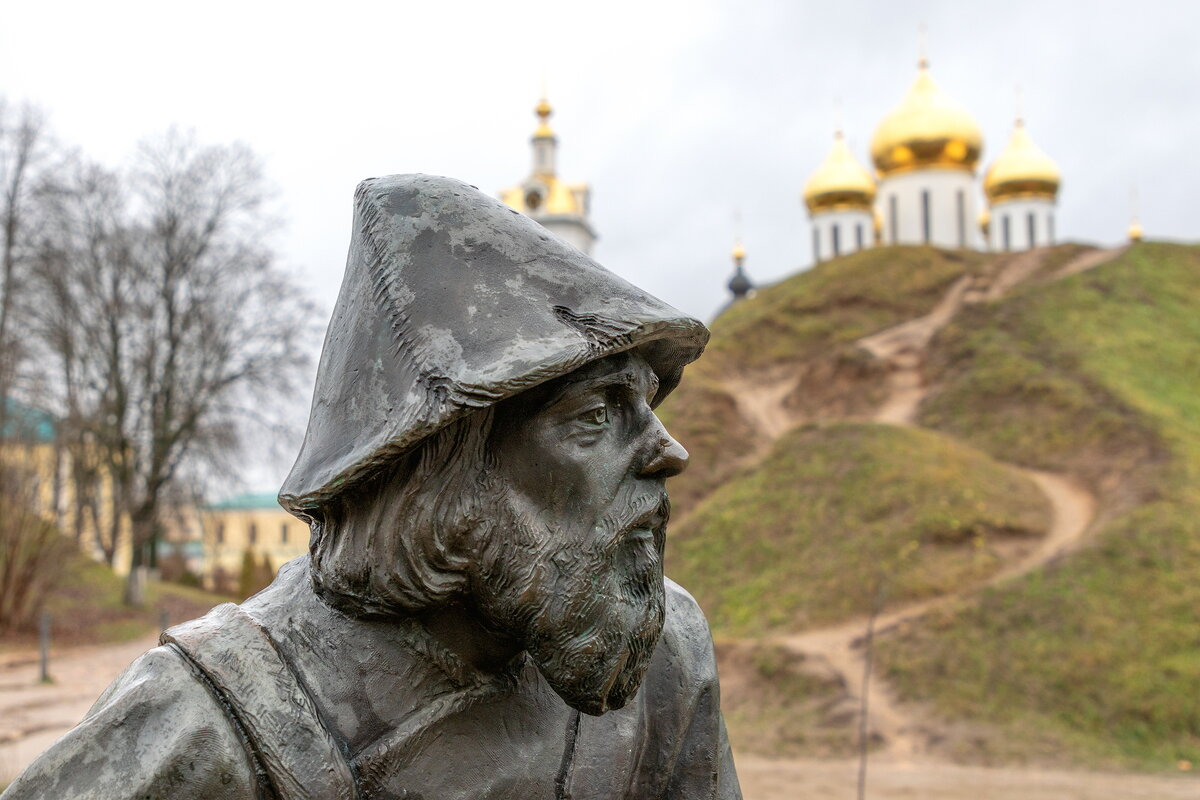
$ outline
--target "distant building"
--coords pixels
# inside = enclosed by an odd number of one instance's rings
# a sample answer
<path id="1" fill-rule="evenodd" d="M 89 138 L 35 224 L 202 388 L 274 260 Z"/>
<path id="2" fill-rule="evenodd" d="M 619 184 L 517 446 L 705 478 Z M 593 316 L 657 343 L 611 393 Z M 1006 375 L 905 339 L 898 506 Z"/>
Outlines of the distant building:
<path id="1" fill-rule="evenodd" d="M 854 156 L 844 139 L 842 130 L 835 131 L 833 146 L 826 158 L 805 184 L 803 197 L 810 216 L 812 232 L 812 250 L 814 263 L 852 253 L 873 245 L 875 238 L 875 221 L 872 208 L 877 188 L 870 174 Z"/>
<path id="2" fill-rule="evenodd" d="M 727 285 L 735 301 L 739 300 L 753 292 L 754 288 L 753 284 L 745 273 L 744 264 L 746 253 L 745 249 L 739 240 L 735 245 L 731 253 L 735 267 L 735 272 Z"/>
<path id="3" fill-rule="evenodd" d="M 110 478 L 101 466 L 73 460 L 69 451 L 60 440 L 60 420 L 48 411 L 22 402 L 12 397 L 4 397 L 0 434 L 0 468 L 5 471 L 6 490 L 17 493 L 7 500 L 23 504 L 77 542 L 85 553 L 99 561 L 106 560 L 105 548 L 112 552 L 114 570 L 127 575 L 130 565 L 131 528 L 127 517 L 114 519 L 113 489 Z"/>
<path id="4" fill-rule="evenodd" d="M 1017 251 L 1055 243 L 1055 213 L 1061 178 L 1058 166 L 1033 142 L 1019 117 L 1005 150 L 989 165 L 981 187 L 975 176 L 985 144 L 980 127 L 966 109 L 943 92 L 931 75 L 925 58 L 918 61 L 918 75 L 899 104 L 886 115 L 875 130 L 869 146 L 874 175 L 866 170 L 845 142 L 841 130 L 836 131 L 832 149 L 805 184 L 803 197 L 811 223 L 813 261 L 819 262 L 880 244 L 926 244 L 942 248 Z M 980 187 L 988 205 L 980 206 Z"/>
<path id="5" fill-rule="evenodd" d="M 1023 120 L 1017 117 L 1011 137 L 1005 149 L 988 168 L 984 181 L 984 189 L 990 205 L 985 231 L 990 249 L 997 251 L 1022 250 L 1055 244 L 1055 215 L 1057 196 L 1061 177 L 1059 167 L 1034 142 L 1026 130 Z"/>
<path id="6" fill-rule="evenodd" d="M 25 504 L 30 510 L 61 528 L 70 523 L 66 482 L 66 463 L 57 442 L 58 421 L 52 414 L 9 397 L 4 397 L 2 420 L 0 430 L 0 468 L 6 471 L 3 477 L 5 490 L 17 492 L 18 496 L 4 499 Z"/>
<path id="7" fill-rule="evenodd" d="M 549 119 L 554 110 L 544 97 L 535 108 L 539 123 L 531 139 L 533 155 L 531 174 L 520 185 L 500 191 L 500 198 L 506 205 L 530 217 L 559 237 L 590 256 L 597 235 L 590 222 L 590 187 L 585 183 L 568 184 L 557 176 L 557 139 L 549 124 Z"/>
<path id="8" fill-rule="evenodd" d="M 977 209 L 975 170 L 983 148 L 983 136 L 976 122 L 966 109 L 944 93 L 932 77 L 924 57 L 918 63 L 918 76 L 899 105 L 882 120 L 871 139 L 871 156 L 879 179 L 875 204 L 881 220 L 881 240 L 883 244 L 928 244 L 942 248 L 977 249 L 983 245 L 976 227 Z"/>
<path id="9" fill-rule="evenodd" d="M 308 552 L 309 527 L 279 506 L 275 493 L 250 493 L 235 496 L 207 506 L 201 511 L 204 547 L 204 558 L 201 577 L 203 585 L 208 589 L 228 592 L 235 590 L 244 559 L 249 552 L 259 564 L 264 556 L 276 571 L 282 564 Z"/>

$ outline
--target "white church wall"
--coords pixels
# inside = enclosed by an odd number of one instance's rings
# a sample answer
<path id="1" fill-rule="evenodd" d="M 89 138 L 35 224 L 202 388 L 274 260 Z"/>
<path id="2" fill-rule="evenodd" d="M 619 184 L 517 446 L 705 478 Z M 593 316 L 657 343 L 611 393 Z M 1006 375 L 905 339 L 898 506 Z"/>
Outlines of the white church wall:
<path id="1" fill-rule="evenodd" d="M 1043 198 L 1020 198 L 994 204 L 991 209 L 989 231 L 990 249 L 998 252 L 1023 250 L 1054 244 L 1056 235 L 1054 228 L 1055 205 L 1053 201 Z"/>
<path id="2" fill-rule="evenodd" d="M 595 239 L 594 235 L 588 226 L 574 219 L 566 218 L 540 217 L 534 217 L 541 225 L 562 239 L 590 256 Z"/>
<path id="3" fill-rule="evenodd" d="M 974 177 L 970 172 L 960 169 L 927 168 L 885 177 L 880 181 L 875 203 L 883 221 L 882 244 L 928 244 L 947 249 L 978 249 L 983 245 L 977 225 L 977 190 Z"/>
<path id="4" fill-rule="evenodd" d="M 862 209 L 823 211 L 812 215 L 811 224 L 813 255 L 814 264 L 842 255 L 847 255 L 872 246 L 874 236 L 871 212 Z"/>

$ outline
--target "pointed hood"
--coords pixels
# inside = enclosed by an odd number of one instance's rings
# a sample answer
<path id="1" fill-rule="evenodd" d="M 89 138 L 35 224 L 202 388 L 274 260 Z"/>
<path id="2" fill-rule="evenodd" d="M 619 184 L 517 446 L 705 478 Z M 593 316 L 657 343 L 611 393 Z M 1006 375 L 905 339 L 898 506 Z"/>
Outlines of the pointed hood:
<path id="1" fill-rule="evenodd" d="M 398 175 L 365 180 L 356 190 L 352 238 L 344 278 L 325 341 L 305 441 L 278 498 L 282 506 L 301 517 L 370 475 L 452 421 L 612 353 L 639 348 L 661 380 L 656 404 L 678 384 L 684 366 L 700 356 L 709 334 L 705 326 L 616 276 L 533 221 L 460 181 L 424 175 Z"/>

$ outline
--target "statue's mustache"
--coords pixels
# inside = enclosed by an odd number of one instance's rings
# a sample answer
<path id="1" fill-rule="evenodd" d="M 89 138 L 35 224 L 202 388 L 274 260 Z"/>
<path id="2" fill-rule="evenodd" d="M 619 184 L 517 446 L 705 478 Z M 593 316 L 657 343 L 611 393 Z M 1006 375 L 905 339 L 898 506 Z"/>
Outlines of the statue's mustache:
<path id="1" fill-rule="evenodd" d="M 656 546 L 661 550 L 664 542 L 666 526 L 671 515 L 671 504 L 668 496 L 664 491 L 640 496 L 616 512 L 611 512 L 604 517 L 602 527 L 610 534 L 605 546 L 607 550 L 611 550 L 626 542 L 635 531 L 647 530 L 651 532 Z"/>

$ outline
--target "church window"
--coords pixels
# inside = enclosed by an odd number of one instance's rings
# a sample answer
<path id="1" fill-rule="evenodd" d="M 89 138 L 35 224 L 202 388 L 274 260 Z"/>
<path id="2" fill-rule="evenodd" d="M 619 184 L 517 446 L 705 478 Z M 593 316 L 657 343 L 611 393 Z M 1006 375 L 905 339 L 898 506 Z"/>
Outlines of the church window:
<path id="1" fill-rule="evenodd" d="M 819 241 L 820 243 L 819 228 L 814 225 L 813 232 L 813 257 L 814 263 L 820 263 L 820 250 Z"/>
<path id="2" fill-rule="evenodd" d="M 963 190 L 959 189 L 956 194 L 957 218 L 958 244 L 959 248 L 966 248 L 966 223 L 965 196 Z"/>
<path id="3" fill-rule="evenodd" d="M 898 217 L 897 198 L 894 194 L 889 197 L 889 243 L 896 244 L 898 240 Z"/>
<path id="4" fill-rule="evenodd" d="M 863 233 L 863 226 L 861 222 L 856 224 L 856 249 L 860 250 L 864 248 Z"/>
<path id="5" fill-rule="evenodd" d="M 1032 248 L 1036 246 L 1036 220 L 1034 212 L 1030 211 L 1027 216 L 1028 238 L 1029 247 Z"/>
<path id="6" fill-rule="evenodd" d="M 1003 250 L 1007 251 L 1011 250 L 1011 241 L 1010 218 L 1010 214 L 1004 214 L 1002 217 L 1002 238 Z"/>
<path id="7" fill-rule="evenodd" d="M 831 226 L 832 244 L 832 253 L 833 257 L 838 257 L 840 254 L 840 226 L 836 224 Z"/>
<path id="8" fill-rule="evenodd" d="M 1053 213 L 1047 214 L 1047 224 L 1048 244 L 1052 246 L 1055 242 L 1054 229 L 1054 217 Z"/>
<path id="9" fill-rule="evenodd" d="M 927 245 L 931 240 L 930 196 L 929 190 L 922 190 L 921 196 L 922 210 L 922 222 L 923 240 Z"/>

